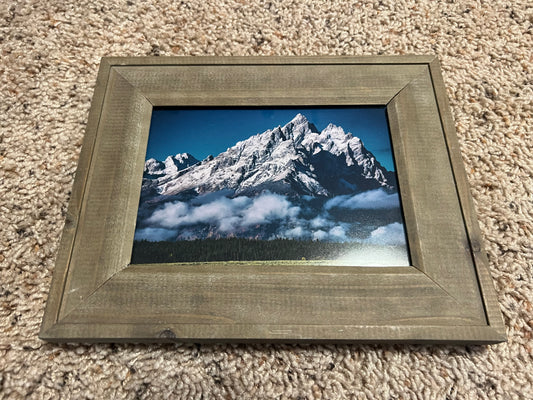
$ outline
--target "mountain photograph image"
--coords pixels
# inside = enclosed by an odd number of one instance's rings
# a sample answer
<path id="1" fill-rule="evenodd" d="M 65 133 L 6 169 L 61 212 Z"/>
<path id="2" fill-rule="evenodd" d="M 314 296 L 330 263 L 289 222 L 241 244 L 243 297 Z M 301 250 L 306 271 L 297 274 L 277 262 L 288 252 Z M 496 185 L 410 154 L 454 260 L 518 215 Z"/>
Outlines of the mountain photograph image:
<path id="1" fill-rule="evenodd" d="M 357 266 L 409 266 L 410 262 L 386 115 L 384 107 L 339 107 L 332 108 L 206 108 L 154 109 L 143 176 L 132 257 L 132 264 L 168 263 L 255 262 Z"/>

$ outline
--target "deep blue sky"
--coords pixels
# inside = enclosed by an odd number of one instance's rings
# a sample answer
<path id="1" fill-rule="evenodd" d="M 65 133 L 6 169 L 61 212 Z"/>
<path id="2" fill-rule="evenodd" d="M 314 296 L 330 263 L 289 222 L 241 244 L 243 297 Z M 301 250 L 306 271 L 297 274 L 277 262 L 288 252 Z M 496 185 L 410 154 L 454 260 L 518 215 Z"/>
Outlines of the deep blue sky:
<path id="1" fill-rule="evenodd" d="M 362 140 L 366 148 L 372 152 L 381 164 L 389 170 L 394 170 L 385 107 L 316 108 L 230 108 L 185 108 L 177 109 L 157 108 L 153 109 L 151 126 L 146 159 L 153 158 L 163 161 L 167 156 L 187 152 L 200 160 L 210 155 L 216 156 L 239 141 L 277 126 L 283 126 L 293 118 L 297 113 L 301 113 L 321 131 L 330 123 L 343 127 L 345 132 L 350 132 Z"/>

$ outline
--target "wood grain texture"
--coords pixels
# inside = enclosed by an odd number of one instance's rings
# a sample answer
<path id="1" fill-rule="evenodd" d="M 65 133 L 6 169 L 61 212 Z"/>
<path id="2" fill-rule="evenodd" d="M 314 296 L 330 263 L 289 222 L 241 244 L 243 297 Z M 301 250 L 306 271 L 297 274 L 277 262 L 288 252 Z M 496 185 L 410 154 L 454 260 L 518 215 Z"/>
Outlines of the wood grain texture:
<path id="1" fill-rule="evenodd" d="M 96 135 L 104 101 L 111 65 L 106 59 L 102 59 L 95 88 L 81 152 L 79 157 L 76 175 L 72 190 L 64 228 L 55 265 L 53 279 L 47 302 L 42 324 L 41 331 L 45 331 L 56 323 L 63 298 L 64 287 L 69 271 L 71 257 L 78 225 L 78 220 L 85 191 L 85 184 L 93 154 Z"/>
<path id="2" fill-rule="evenodd" d="M 248 325 L 244 324 L 238 325 L 221 324 L 155 323 L 124 324 L 116 323 L 90 323 L 76 324 L 60 322 L 40 336 L 44 339 L 56 342 L 146 342 L 166 343 L 179 342 L 212 343 L 220 342 L 257 343 L 271 342 L 294 343 L 320 342 L 325 343 L 401 343 L 434 344 L 448 343 L 461 344 L 490 344 L 500 342 L 505 339 L 492 328 L 487 326 L 474 326 L 458 327 L 451 325 L 399 326 L 355 325 Z"/>
<path id="3" fill-rule="evenodd" d="M 488 323 L 505 338 L 505 327 L 492 278 L 489 272 L 487 255 L 484 249 L 480 227 L 476 216 L 474 203 L 469 188 L 453 120 L 451 113 L 444 83 L 440 69 L 440 65 L 437 58 L 429 63 L 436 99 L 445 135 L 446 142 L 459 197 L 462 205 L 461 209 L 464 217 L 465 225 L 468 235 L 482 297 Z"/>
<path id="4" fill-rule="evenodd" d="M 323 68 L 321 64 L 303 65 L 207 65 L 200 67 L 196 65 L 125 67 L 116 68 L 131 84 L 139 88 L 156 106 L 171 105 L 286 105 L 355 104 L 385 104 L 409 81 L 426 69 L 425 65 L 396 65 L 394 74 L 390 74 L 390 65 L 374 65 L 371 69 L 364 65 L 355 66 L 340 64 Z"/>
<path id="5" fill-rule="evenodd" d="M 478 300 L 480 296 L 469 243 L 454 178 L 452 172 L 443 131 L 433 93 L 431 78 L 428 68 L 425 73 L 412 80 L 389 104 L 389 116 L 393 111 L 396 115 L 395 130 L 390 134 L 398 144 L 395 148 L 401 148 L 403 153 L 397 157 L 399 161 L 398 172 L 400 178 L 404 208 L 408 213 L 406 217 L 406 227 L 412 256 L 416 261 L 415 265 L 442 287 L 464 307 L 481 320 L 485 318 L 483 306 Z"/>
<path id="6" fill-rule="evenodd" d="M 118 74 L 110 72 L 108 91 L 101 116 L 90 168 L 85 182 L 86 188 L 81 207 L 74 247 L 71 259 L 71 268 L 65 284 L 65 294 L 60 317 L 68 312 L 109 278 L 129 264 L 141 183 L 142 166 L 144 162 L 149 127 L 148 123 L 151 113 L 151 105 L 139 92 Z"/>
<path id="7" fill-rule="evenodd" d="M 387 64 L 396 65 L 406 64 L 407 65 L 422 64 L 427 65 L 435 60 L 435 56 L 431 55 L 384 56 L 331 56 L 325 55 L 323 56 L 216 56 L 187 57 L 179 56 L 157 57 L 159 56 L 147 57 L 105 57 L 102 59 L 113 65 L 119 66 L 176 65 L 269 65 L 294 65 L 303 64 L 334 65 L 338 64 L 347 65 L 367 65 L 371 66 Z"/>
<path id="8" fill-rule="evenodd" d="M 41 331 L 42 339 L 54 341 L 292 341 L 365 342 L 374 341 L 485 343 L 503 341 L 494 293 L 484 287 L 491 285 L 485 269 L 478 267 L 475 220 L 464 176 L 457 172 L 459 154 L 450 137 L 454 135 L 453 125 L 442 113 L 443 86 L 435 86 L 430 67 L 434 57 L 405 57 L 145 58 L 112 58 L 103 60 L 89 124 L 69 213 L 73 222 L 67 224 L 48 306 Z M 243 105 L 387 105 L 413 267 L 407 268 L 369 268 L 325 266 L 233 264 L 165 265 L 129 265 L 152 107 L 156 105 L 215 105 L 234 106 Z"/>
<path id="9" fill-rule="evenodd" d="M 216 265 L 178 266 L 160 268 L 156 274 L 151 266 L 131 266 L 111 279 L 93 296 L 85 301 L 83 306 L 64 318 L 64 322 L 115 322 L 119 316 L 125 323 L 157 322 L 163 319 L 170 323 L 217 323 L 238 324 L 351 325 L 360 324 L 387 325 L 408 325 L 421 322 L 425 319 L 432 323 L 443 322 L 458 325 L 471 325 L 479 322 L 470 313 L 425 275 L 414 269 L 404 272 L 379 271 L 356 274 L 350 272 L 338 273 L 334 268 L 326 274 L 321 267 L 300 271 L 299 266 L 285 266 L 281 268 Z M 134 315 L 127 312 L 134 308 Z"/>

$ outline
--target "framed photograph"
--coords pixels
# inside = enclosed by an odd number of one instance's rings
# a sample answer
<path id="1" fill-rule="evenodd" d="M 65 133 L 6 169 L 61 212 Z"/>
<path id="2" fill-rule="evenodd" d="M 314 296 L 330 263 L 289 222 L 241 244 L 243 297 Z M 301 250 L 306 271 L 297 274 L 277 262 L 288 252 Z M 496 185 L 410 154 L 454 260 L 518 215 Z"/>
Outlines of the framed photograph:
<path id="1" fill-rule="evenodd" d="M 505 330 L 487 264 L 437 60 L 431 56 L 398 57 L 234 57 L 106 58 L 102 60 L 40 337 L 47 341 L 138 342 L 399 342 L 422 343 L 497 343 L 505 340 Z"/>

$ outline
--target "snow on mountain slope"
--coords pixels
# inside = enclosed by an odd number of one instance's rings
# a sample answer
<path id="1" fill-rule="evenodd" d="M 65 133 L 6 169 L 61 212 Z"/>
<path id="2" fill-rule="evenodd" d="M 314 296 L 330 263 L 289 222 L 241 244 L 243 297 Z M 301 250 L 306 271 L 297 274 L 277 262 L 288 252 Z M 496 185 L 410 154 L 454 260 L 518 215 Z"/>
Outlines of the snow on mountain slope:
<path id="1" fill-rule="evenodd" d="M 173 157 L 169 157 L 163 162 L 152 159 L 146 160 L 143 187 L 144 194 L 171 196 L 183 194 L 191 196 L 224 190 L 232 190 L 235 195 L 254 195 L 266 191 L 297 197 L 305 195 L 330 197 L 373 189 L 382 188 L 392 192 L 396 189 L 395 173 L 386 170 L 364 146 L 360 139 L 349 133 L 345 133 L 342 127 L 330 124 L 321 132 L 301 114 L 297 115 L 283 127 L 279 126 L 241 141 L 215 157 L 210 157 L 200 162 L 188 153 L 183 153 Z"/>
<path id="2" fill-rule="evenodd" d="M 174 156 L 169 156 L 162 162 L 151 158 L 146 161 L 144 171 L 145 177 L 151 178 L 159 176 L 171 175 L 177 173 L 177 172 L 190 167 L 200 162 L 189 153 L 182 153 Z"/>

